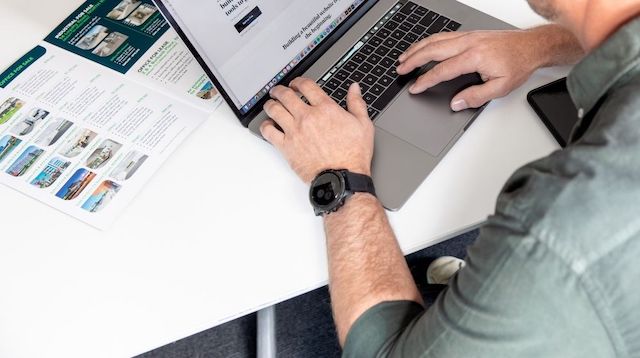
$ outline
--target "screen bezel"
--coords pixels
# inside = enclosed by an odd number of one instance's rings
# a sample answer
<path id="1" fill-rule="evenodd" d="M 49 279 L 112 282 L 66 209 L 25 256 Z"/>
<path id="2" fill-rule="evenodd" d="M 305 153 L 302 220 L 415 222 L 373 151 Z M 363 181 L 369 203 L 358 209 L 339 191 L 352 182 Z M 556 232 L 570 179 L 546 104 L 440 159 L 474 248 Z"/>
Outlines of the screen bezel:
<path id="1" fill-rule="evenodd" d="M 269 96 L 265 96 L 245 114 L 240 111 L 214 74 L 204 60 L 200 56 L 188 37 L 180 27 L 164 4 L 162 0 L 154 0 L 163 15 L 177 33 L 208 76 L 241 123 L 244 127 L 248 127 L 251 122 L 263 111 L 263 106 L 269 98 Z M 334 44 L 360 19 L 380 0 L 368 0 L 363 3 L 323 41 L 308 54 L 293 70 L 286 74 L 279 83 L 288 83 L 293 79 L 302 75 Z"/>

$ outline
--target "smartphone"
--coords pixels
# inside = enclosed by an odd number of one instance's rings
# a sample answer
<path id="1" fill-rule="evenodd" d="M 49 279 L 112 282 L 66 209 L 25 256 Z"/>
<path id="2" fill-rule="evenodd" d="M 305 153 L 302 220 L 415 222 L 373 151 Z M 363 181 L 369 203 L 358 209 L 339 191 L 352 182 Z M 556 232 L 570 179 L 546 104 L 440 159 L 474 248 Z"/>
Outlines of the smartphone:
<path id="1" fill-rule="evenodd" d="M 570 96 L 567 88 L 566 77 L 558 80 L 531 91 L 527 97 L 528 102 L 552 134 L 561 147 L 566 147 L 570 140 L 570 136 L 574 127 L 578 121 L 577 109 Z"/>

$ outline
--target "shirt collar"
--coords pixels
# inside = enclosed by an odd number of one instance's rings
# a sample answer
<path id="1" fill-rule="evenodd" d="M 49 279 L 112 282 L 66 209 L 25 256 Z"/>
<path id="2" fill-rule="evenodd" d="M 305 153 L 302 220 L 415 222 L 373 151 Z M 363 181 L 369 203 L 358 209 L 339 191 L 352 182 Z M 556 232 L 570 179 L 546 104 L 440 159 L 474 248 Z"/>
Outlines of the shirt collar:
<path id="1" fill-rule="evenodd" d="M 601 98 L 605 96 L 610 89 L 626 76 L 640 71 L 640 18 L 636 18 L 622 27 L 598 48 L 588 55 L 578 64 L 574 67 L 567 80 L 569 91 L 574 102 L 579 110 L 578 115 L 581 119 L 596 107 Z"/>

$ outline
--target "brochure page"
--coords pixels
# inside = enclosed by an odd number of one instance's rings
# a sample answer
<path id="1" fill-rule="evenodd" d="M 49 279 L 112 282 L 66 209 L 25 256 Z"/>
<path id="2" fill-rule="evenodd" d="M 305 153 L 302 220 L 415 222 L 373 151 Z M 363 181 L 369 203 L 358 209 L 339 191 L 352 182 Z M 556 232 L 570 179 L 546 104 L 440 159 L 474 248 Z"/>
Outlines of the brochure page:
<path id="1" fill-rule="evenodd" d="M 176 33 L 171 27 L 151 0 L 88 0 L 51 32 L 44 40 L 49 43 L 114 71 L 146 86 L 153 87 L 207 110 L 214 110 L 222 101 L 217 91 L 203 70 Z"/>
<path id="2" fill-rule="evenodd" d="M 141 189 L 174 149 L 212 113 L 165 94 L 130 77 L 115 74 L 110 66 L 99 65 L 44 41 L 0 75 L 0 182 L 101 229 L 107 228 Z M 78 41 L 91 46 L 92 41 Z"/>

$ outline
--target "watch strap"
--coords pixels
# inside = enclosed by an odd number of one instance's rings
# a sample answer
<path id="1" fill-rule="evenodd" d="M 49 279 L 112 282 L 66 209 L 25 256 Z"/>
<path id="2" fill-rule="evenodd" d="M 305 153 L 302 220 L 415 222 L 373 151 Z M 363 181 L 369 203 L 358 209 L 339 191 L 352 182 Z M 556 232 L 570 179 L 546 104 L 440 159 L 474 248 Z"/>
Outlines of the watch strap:
<path id="1" fill-rule="evenodd" d="M 372 195 L 376 196 L 375 188 L 373 181 L 371 177 L 366 175 L 350 172 L 344 169 L 342 172 L 344 179 L 345 177 L 346 190 L 353 193 L 363 192 L 372 194 Z"/>

